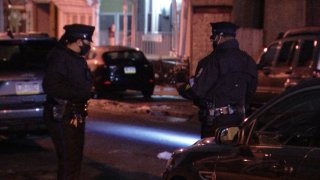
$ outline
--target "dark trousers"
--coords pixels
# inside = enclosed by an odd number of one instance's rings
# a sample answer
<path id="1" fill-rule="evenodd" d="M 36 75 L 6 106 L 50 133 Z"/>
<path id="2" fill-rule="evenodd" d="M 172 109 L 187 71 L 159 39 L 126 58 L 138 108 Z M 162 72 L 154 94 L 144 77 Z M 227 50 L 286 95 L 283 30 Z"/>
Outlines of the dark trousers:
<path id="1" fill-rule="evenodd" d="M 55 119 L 53 117 L 52 107 L 45 107 L 45 118 L 49 132 L 53 142 L 56 152 L 58 159 L 58 167 L 57 180 L 76 180 L 80 179 L 81 166 L 83 154 L 85 122 L 78 124 L 76 128 L 75 126 L 70 124 L 71 118 Z"/>
<path id="2" fill-rule="evenodd" d="M 201 138 L 212 137 L 216 136 L 215 135 L 216 130 L 219 128 L 225 127 L 236 126 L 240 125 L 243 120 L 243 116 L 242 116 L 238 113 L 233 114 L 229 115 L 221 115 L 217 117 L 216 116 L 212 122 L 208 121 L 207 120 L 207 115 L 206 117 L 205 113 L 199 112 L 199 119 L 201 123 Z"/>

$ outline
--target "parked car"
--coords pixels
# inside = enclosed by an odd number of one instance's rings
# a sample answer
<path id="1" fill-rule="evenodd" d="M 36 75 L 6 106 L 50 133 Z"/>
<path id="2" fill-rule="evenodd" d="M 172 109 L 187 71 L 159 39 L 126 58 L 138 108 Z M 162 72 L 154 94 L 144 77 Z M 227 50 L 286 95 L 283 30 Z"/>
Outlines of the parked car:
<path id="1" fill-rule="evenodd" d="M 167 164 L 166 170 L 163 175 L 163 180 L 202 180 L 225 179 L 320 179 L 320 140 L 320 79 L 315 78 L 302 82 L 296 86 L 290 88 L 277 97 L 270 101 L 252 114 L 238 127 L 222 127 L 217 130 L 215 137 L 200 140 L 193 145 L 188 147 L 176 150 Z"/>
<path id="2" fill-rule="evenodd" d="M 291 29 L 285 32 L 283 36 L 272 42 L 265 48 L 258 61 L 258 77 L 259 77 L 256 95 L 253 101 L 253 104 L 260 104 L 266 102 L 288 88 L 296 85 L 300 82 L 307 79 L 315 77 L 319 77 L 320 65 L 320 27 L 305 27 L 307 28 Z"/>
<path id="3" fill-rule="evenodd" d="M 159 59 L 153 60 L 151 61 L 153 65 L 155 73 L 155 76 L 156 84 L 166 85 L 170 85 L 173 86 L 178 82 L 187 82 L 189 77 L 189 66 L 188 59 L 175 57 L 162 57 Z"/>
<path id="4" fill-rule="evenodd" d="M 42 89 L 42 80 L 46 56 L 49 51 L 56 43 L 56 39 L 50 37 L 46 34 L 26 34 L 0 34 L 0 133 L 5 133 L 24 134 L 39 131 L 45 131 L 46 129 L 43 119 L 43 104 L 45 100 L 45 95 Z"/>
<path id="5" fill-rule="evenodd" d="M 148 61 L 143 52 L 137 49 L 128 47 L 120 46 L 102 46 L 98 47 L 94 47 L 92 52 L 89 55 L 88 63 L 89 67 L 93 74 L 94 78 L 94 92 L 98 97 L 106 94 L 113 91 L 124 91 L 128 89 L 133 90 L 141 91 L 144 97 L 149 98 L 153 93 L 155 85 L 155 81 L 154 72 L 152 64 Z"/>

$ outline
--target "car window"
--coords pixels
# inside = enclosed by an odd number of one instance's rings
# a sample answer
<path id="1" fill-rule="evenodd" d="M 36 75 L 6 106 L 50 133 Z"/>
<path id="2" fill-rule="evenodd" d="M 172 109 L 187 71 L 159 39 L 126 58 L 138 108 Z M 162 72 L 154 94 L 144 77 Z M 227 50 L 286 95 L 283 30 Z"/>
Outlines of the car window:
<path id="1" fill-rule="evenodd" d="M 54 41 L 27 41 L 29 42 L 17 43 L 1 43 L 0 46 L 0 69 L 3 70 L 11 70 L 42 69 L 44 66 L 46 57 L 48 53 L 52 48 L 54 45 Z"/>
<path id="2" fill-rule="evenodd" d="M 312 40 L 305 40 L 304 42 L 303 40 L 299 49 L 301 50 L 299 52 L 297 65 L 298 67 L 309 66 L 311 64 L 314 50 L 316 46 L 316 41 Z"/>
<path id="3" fill-rule="evenodd" d="M 278 44 L 276 43 L 271 45 L 270 45 L 261 56 L 259 66 L 262 67 L 271 66 L 273 63 L 273 59 L 274 61 L 277 50 L 277 46 Z"/>
<path id="4" fill-rule="evenodd" d="M 133 60 L 143 59 L 144 57 L 142 53 L 141 52 L 133 51 L 127 51 L 129 52 L 125 52 L 124 56 L 126 57 L 124 58 L 135 59 Z"/>
<path id="5" fill-rule="evenodd" d="M 296 47 L 295 46 L 296 43 L 293 41 L 285 41 L 287 42 L 283 42 L 282 46 L 281 46 L 278 58 L 277 58 L 275 66 L 280 67 L 284 67 L 291 66 L 291 65 L 293 58 L 294 52 Z"/>
<path id="6" fill-rule="evenodd" d="M 320 137 L 320 95 L 319 91 L 309 91 L 305 92 L 294 95 L 296 96 L 289 97 L 277 104 L 273 106 L 258 117 L 255 124 L 254 131 L 251 137 L 250 144 L 261 145 L 282 145 L 305 146 L 316 146 L 320 147 L 320 142 L 317 141 Z"/>
<path id="7" fill-rule="evenodd" d="M 111 62 L 112 63 L 116 63 L 114 62 L 121 61 L 125 62 L 132 61 L 141 62 L 145 61 L 145 58 L 142 52 L 136 51 L 120 51 L 118 52 L 108 52 L 103 54 L 102 57 L 105 63 Z"/>

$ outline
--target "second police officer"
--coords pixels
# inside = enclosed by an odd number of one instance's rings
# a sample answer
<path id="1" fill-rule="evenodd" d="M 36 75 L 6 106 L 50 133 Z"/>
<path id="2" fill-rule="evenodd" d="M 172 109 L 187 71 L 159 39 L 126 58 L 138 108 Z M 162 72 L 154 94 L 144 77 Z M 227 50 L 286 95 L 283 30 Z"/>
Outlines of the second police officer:
<path id="1" fill-rule="evenodd" d="M 52 49 L 47 58 L 47 64 L 46 71 L 43 82 L 43 86 L 44 90 L 47 95 L 47 99 L 44 112 L 44 117 L 56 151 L 58 159 L 58 171 L 57 180 L 75 180 L 80 179 L 80 172 L 83 153 L 84 141 L 85 119 L 87 115 L 87 102 L 91 96 L 92 80 L 91 74 L 84 56 L 89 52 L 93 34 L 95 27 L 81 24 L 71 24 L 64 26 L 65 32 L 56 47 Z"/>
<path id="2" fill-rule="evenodd" d="M 190 78 L 188 83 L 178 83 L 177 88 L 180 95 L 188 99 L 192 99 L 194 103 L 199 109 L 199 119 L 201 123 L 201 138 L 214 136 L 216 129 L 220 127 L 238 125 L 243 121 L 245 114 L 245 110 L 249 103 L 250 99 L 255 94 L 257 83 L 257 71 L 255 61 L 245 52 L 239 49 L 239 44 L 235 37 L 238 26 L 230 22 L 218 22 L 214 23 L 210 23 L 212 28 L 212 34 L 210 38 L 212 42 L 213 50 L 211 53 L 199 61 L 196 69 L 195 76 Z"/>

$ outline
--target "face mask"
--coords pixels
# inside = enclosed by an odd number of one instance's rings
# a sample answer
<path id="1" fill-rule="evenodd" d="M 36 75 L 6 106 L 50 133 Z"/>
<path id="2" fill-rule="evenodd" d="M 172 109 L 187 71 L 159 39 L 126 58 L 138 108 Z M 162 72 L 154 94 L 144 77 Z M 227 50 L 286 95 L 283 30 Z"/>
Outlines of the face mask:
<path id="1" fill-rule="evenodd" d="M 213 49 L 215 49 L 218 45 L 221 39 L 221 35 L 212 35 L 211 38 Z"/>
<path id="2" fill-rule="evenodd" d="M 91 46 L 87 44 L 83 43 L 83 45 L 78 47 L 80 47 L 80 53 L 78 54 L 83 55 L 84 55 L 88 53 L 91 48 Z"/>

